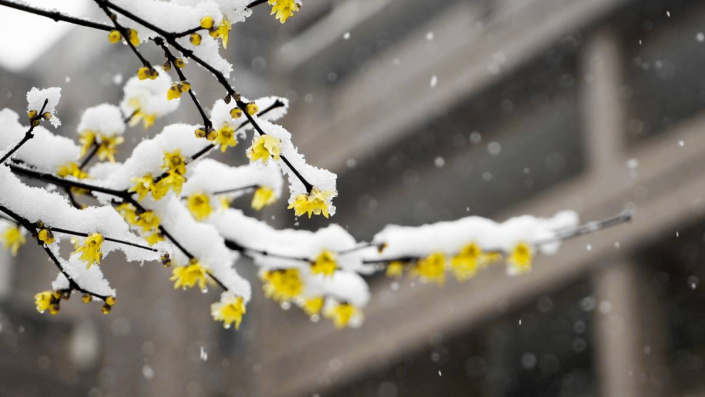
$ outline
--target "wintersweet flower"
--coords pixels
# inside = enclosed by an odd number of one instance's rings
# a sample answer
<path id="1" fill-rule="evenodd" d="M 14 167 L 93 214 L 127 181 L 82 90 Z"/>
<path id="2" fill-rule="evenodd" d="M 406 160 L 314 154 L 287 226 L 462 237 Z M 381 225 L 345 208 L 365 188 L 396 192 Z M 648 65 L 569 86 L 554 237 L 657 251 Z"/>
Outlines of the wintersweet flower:
<path id="1" fill-rule="evenodd" d="M 328 191 L 322 192 L 317 188 L 313 188 L 310 194 L 300 194 L 292 201 L 288 207 L 288 209 L 294 209 L 296 217 L 307 213 L 310 219 L 312 214 L 320 215 L 321 214 L 328 219 L 329 213 L 330 200 L 334 193 L 333 191 Z"/>
<path id="2" fill-rule="evenodd" d="M 412 274 L 428 281 L 433 281 L 440 285 L 445 282 L 445 267 L 446 259 L 444 253 L 433 253 L 425 258 L 420 259 L 412 272 Z"/>
<path id="3" fill-rule="evenodd" d="M 39 313 L 44 313 L 48 308 L 52 314 L 58 314 L 58 303 L 57 305 L 57 309 L 53 311 L 52 307 L 57 303 L 57 301 L 54 296 L 54 291 L 44 291 L 39 293 L 34 296 L 36 308 Z"/>
<path id="4" fill-rule="evenodd" d="M 313 274 L 322 274 L 326 276 L 332 276 L 335 272 L 337 268 L 337 263 L 335 259 L 335 255 L 330 251 L 324 250 L 317 256 L 315 262 L 311 265 L 311 269 Z"/>
<path id="5" fill-rule="evenodd" d="M 175 281 L 174 289 L 178 289 L 180 287 L 185 290 L 187 288 L 191 288 L 197 285 L 202 291 L 206 289 L 208 271 L 201 265 L 199 261 L 195 259 L 191 259 L 188 265 L 175 267 L 172 272 L 172 276 L 169 281 Z"/>
<path id="6" fill-rule="evenodd" d="M 359 313 L 357 309 L 351 304 L 347 303 L 339 303 L 326 310 L 324 314 L 326 318 L 332 319 L 336 328 L 341 329 L 346 327 L 350 322 L 351 318 L 355 315 Z"/>
<path id="7" fill-rule="evenodd" d="M 387 265 L 386 272 L 386 276 L 389 277 L 397 278 L 402 276 L 403 274 L 404 267 L 404 263 L 399 261 L 392 261 Z"/>
<path id="8" fill-rule="evenodd" d="M 164 241 L 165 239 L 159 232 L 155 232 L 146 236 L 145 239 L 150 246 L 155 244 L 161 241 Z"/>
<path id="9" fill-rule="evenodd" d="M 303 289 L 303 284 L 298 269 L 294 268 L 287 269 L 279 269 L 265 272 L 262 278 L 265 283 L 263 287 L 266 296 L 281 302 L 289 301 L 300 295 Z"/>
<path id="10" fill-rule="evenodd" d="M 37 235 L 38 240 L 42 242 L 46 245 L 48 245 L 52 244 L 55 240 L 53 233 L 48 229 L 43 228 L 41 229 L 40 229 Z"/>
<path id="11" fill-rule="evenodd" d="M 81 260 L 87 263 L 86 269 L 90 268 L 93 264 L 100 264 L 102 257 L 101 247 L 104 240 L 104 237 L 99 233 L 93 233 L 84 239 L 83 243 L 74 251 L 74 254 L 80 254 L 80 260 Z"/>
<path id="12" fill-rule="evenodd" d="M 228 125 L 225 125 L 217 131 L 217 136 L 215 139 L 216 144 L 220 145 L 221 152 L 225 152 L 228 147 L 234 147 L 237 145 L 237 141 L 235 138 L 235 130 Z"/>
<path id="13" fill-rule="evenodd" d="M 201 221 L 209 217 L 213 210 L 210 204 L 210 199 L 208 195 L 204 193 L 194 193 L 188 197 L 187 202 L 187 207 L 195 219 Z"/>
<path id="14" fill-rule="evenodd" d="M 318 315 L 321 311 L 323 307 L 324 303 L 324 298 L 319 296 L 304 300 L 303 305 L 302 303 L 302 308 L 307 315 L 311 316 Z"/>
<path id="15" fill-rule="evenodd" d="M 265 207 L 270 205 L 276 201 L 276 196 L 275 198 L 274 191 L 270 188 L 261 186 L 256 189 L 251 204 L 252 208 L 258 211 Z"/>
<path id="16" fill-rule="evenodd" d="M 129 40 L 132 45 L 136 47 L 140 45 L 141 41 L 138 35 L 137 31 L 134 31 L 136 30 L 130 28 L 127 32 L 127 39 Z"/>
<path id="17" fill-rule="evenodd" d="M 180 149 L 177 149 L 171 152 L 165 152 L 163 160 L 162 169 L 166 171 L 175 172 L 185 176 L 186 172 L 186 162 L 184 157 L 181 153 Z"/>
<path id="18" fill-rule="evenodd" d="M 292 16 L 294 12 L 299 11 L 300 6 L 296 0 L 269 0 L 269 4 L 273 6 L 272 8 L 271 15 L 276 14 L 275 18 L 279 20 L 282 24 L 285 23 L 288 18 Z"/>
<path id="19" fill-rule="evenodd" d="M 79 180 L 88 178 L 89 174 L 81 170 L 79 166 L 76 162 L 70 162 L 58 168 L 57 174 L 59 177 L 64 178 L 71 176 Z"/>
<path id="20" fill-rule="evenodd" d="M 235 296 L 231 293 L 227 292 L 221 295 L 221 300 L 211 305 L 211 314 L 214 320 L 223 322 L 224 328 L 229 329 L 233 323 L 238 330 L 243 316 L 246 312 L 246 308 L 244 304 L 244 298 Z"/>
<path id="21" fill-rule="evenodd" d="M 113 44 L 114 44 L 120 41 L 122 37 L 121 33 L 117 30 L 113 30 L 109 32 L 108 38 L 110 43 Z"/>
<path id="22" fill-rule="evenodd" d="M 161 199 L 169 190 L 173 190 L 176 194 L 180 194 L 184 183 L 186 182 L 186 178 L 181 174 L 177 172 L 173 171 L 169 171 L 168 174 L 157 183 L 152 195 L 157 200 Z"/>
<path id="23" fill-rule="evenodd" d="M 228 43 L 229 39 L 229 33 L 231 29 L 231 25 L 227 18 L 223 18 L 217 28 L 214 26 L 211 27 L 209 32 L 210 36 L 217 39 L 217 38 L 221 39 L 222 44 L 223 48 L 227 48 Z"/>
<path id="24" fill-rule="evenodd" d="M 140 201 L 144 199 L 146 195 L 152 193 L 153 196 L 157 196 L 155 194 L 157 188 L 154 182 L 154 180 L 151 174 L 147 174 L 141 177 L 133 178 L 132 181 L 136 184 L 128 191 L 137 194 Z"/>
<path id="25" fill-rule="evenodd" d="M 461 281 L 467 280 L 476 274 L 478 265 L 478 260 L 482 254 L 482 250 L 476 243 L 471 243 L 463 247 L 459 254 L 455 256 L 451 259 L 451 268 L 456 278 Z"/>
<path id="26" fill-rule="evenodd" d="M 281 153 L 280 140 L 269 135 L 262 135 L 253 143 L 247 153 L 247 157 L 253 162 L 260 160 L 266 165 L 271 157 L 274 161 L 279 161 Z"/>
<path id="27" fill-rule="evenodd" d="M 141 228 L 143 232 L 148 232 L 153 231 L 158 229 L 160 225 L 160 218 L 152 211 L 145 211 L 135 217 L 133 224 Z"/>
<path id="28" fill-rule="evenodd" d="M 10 250 L 11 254 L 14 256 L 16 256 L 20 247 L 26 242 L 26 240 L 19 226 L 8 226 L 4 232 L 1 237 L 3 243 L 6 249 Z"/>
<path id="29" fill-rule="evenodd" d="M 531 270 L 533 251 L 530 245 L 524 242 L 520 242 L 513 249 L 511 254 L 508 259 L 509 264 L 519 273 L 525 273 Z"/>
<path id="30" fill-rule="evenodd" d="M 259 112 L 259 107 L 255 102 L 251 102 L 246 105 L 246 110 L 249 115 L 253 116 Z"/>
<path id="31" fill-rule="evenodd" d="M 129 123 L 130 126 L 133 127 L 141 121 L 143 122 L 143 128 L 147 129 L 153 125 L 156 120 L 157 116 L 156 114 L 149 114 L 143 111 L 141 107 L 141 102 L 140 98 L 132 98 L 128 101 L 128 105 L 134 109 L 134 112 L 131 117 Z"/>
<path id="32" fill-rule="evenodd" d="M 117 146 L 124 142 L 124 138 L 117 134 L 112 135 L 98 134 L 90 130 L 79 132 L 79 140 L 82 145 L 81 152 L 81 156 L 84 156 L 93 145 L 98 145 L 97 152 L 99 160 L 103 161 L 108 160 L 113 164 L 115 161 L 115 155 L 117 152 Z"/>

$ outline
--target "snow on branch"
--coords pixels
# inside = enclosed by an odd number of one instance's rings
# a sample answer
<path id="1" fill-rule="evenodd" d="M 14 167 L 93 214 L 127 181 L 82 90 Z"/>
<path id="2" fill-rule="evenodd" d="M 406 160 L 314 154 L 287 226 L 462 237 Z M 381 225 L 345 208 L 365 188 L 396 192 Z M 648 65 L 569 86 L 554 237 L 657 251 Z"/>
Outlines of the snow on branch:
<path id="1" fill-rule="evenodd" d="M 236 272 L 238 264 L 254 264 L 266 295 L 286 307 L 296 305 L 314 320 L 330 318 L 337 327 L 361 325 L 364 309 L 371 297 L 365 278 L 381 271 L 391 278 L 407 274 L 424 282 L 445 283 L 447 273 L 464 282 L 486 267 L 503 262 L 511 275 L 530 272 L 536 254 L 554 254 L 562 241 L 629 221 L 630 213 L 580 226 L 575 212 L 563 211 L 551 218 L 519 217 L 500 223 L 476 216 L 417 227 L 387 226 L 368 242 L 357 242 L 346 229 L 334 223 L 314 232 L 290 229 L 279 230 L 232 207 L 235 198 L 251 194 L 250 207 L 256 211 L 275 204 L 283 195 L 287 184 L 286 206 L 298 217 L 335 216 L 336 174 L 309 164 L 294 143 L 295 136 L 279 123 L 290 107 L 287 99 L 271 96 L 249 101 L 231 83 L 232 66 L 219 52 L 228 45 L 231 25 L 245 21 L 257 6 L 270 4 L 272 13 L 282 24 L 303 6 L 300 0 L 93 0 L 104 16 L 97 22 L 34 7 L 19 1 L 0 0 L 0 7 L 7 7 L 106 33 L 108 43 L 127 46 L 135 60 L 135 75 L 125 83 L 121 103 L 93 105 L 81 113 L 74 140 L 47 128 L 60 128 L 59 114 L 60 87 L 29 90 L 26 120 L 11 109 L 0 109 L 0 240 L 13 255 L 30 239 L 39 244 L 59 273 L 49 289 L 34 296 L 38 311 L 58 314 L 61 302 L 80 292 L 85 302 L 99 301 L 106 315 L 116 303 L 116 293 L 102 273 L 102 259 L 118 249 L 132 262 L 160 262 L 170 270 L 174 288 L 219 289 L 220 299 L 211 305 L 211 315 L 225 326 L 239 328 L 252 294 L 250 283 Z M 223 90 L 205 106 L 206 91 L 198 94 L 187 78 L 192 65 L 208 70 Z M 156 121 L 175 112 L 184 99 L 199 111 L 199 122 L 170 124 L 157 133 L 149 131 Z M 213 151 L 224 152 L 244 143 L 249 164 L 233 167 L 207 158 Z M 138 124 L 151 134 L 140 142 L 122 163 L 115 159 L 124 140 Z M 144 46 L 156 46 L 164 56 L 149 60 L 141 51 Z M 68 254 L 62 241 L 74 243 Z"/>

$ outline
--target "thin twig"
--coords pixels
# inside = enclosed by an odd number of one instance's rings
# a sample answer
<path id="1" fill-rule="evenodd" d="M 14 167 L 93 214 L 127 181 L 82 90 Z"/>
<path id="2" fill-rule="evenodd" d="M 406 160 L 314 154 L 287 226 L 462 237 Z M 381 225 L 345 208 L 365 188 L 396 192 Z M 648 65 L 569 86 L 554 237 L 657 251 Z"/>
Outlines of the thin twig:
<path id="1" fill-rule="evenodd" d="M 114 29 L 108 25 L 63 14 L 57 11 L 50 11 L 6 0 L 0 0 L 0 5 L 26 12 L 32 14 L 52 19 L 57 22 L 61 21 L 70 23 L 99 30 L 109 31 Z"/>
<path id="2" fill-rule="evenodd" d="M 38 239 L 37 241 L 43 248 L 51 260 L 68 281 L 71 289 L 96 297 L 105 301 L 108 297 L 108 296 L 97 294 L 81 287 L 66 271 L 61 264 L 61 263 L 50 248 Z M 20 225 L 28 231 L 33 236 L 38 236 L 37 228 L 29 221 L 8 208 L 0 205 L 0 210 L 15 220 Z"/>
<path id="3" fill-rule="evenodd" d="M 26 133 L 21 141 L 17 144 L 7 153 L 0 160 L 0 164 L 4 163 L 10 157 L 28 141 L 34 137 L 33 131 L 38 123 L 35 122 L 42 119 L 44 111 L 48 103 L 48 98 L 44 100 L 43 104 L 39 113 L 30 119 L 30 126 Z"/>

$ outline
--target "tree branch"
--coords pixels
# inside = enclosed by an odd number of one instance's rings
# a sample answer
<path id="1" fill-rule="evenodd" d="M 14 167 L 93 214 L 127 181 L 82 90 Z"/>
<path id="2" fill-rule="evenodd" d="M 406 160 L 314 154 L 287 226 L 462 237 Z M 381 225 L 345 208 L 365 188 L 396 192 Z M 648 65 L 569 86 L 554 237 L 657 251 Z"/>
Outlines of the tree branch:
<path id="1" fill-rule="evenodd" d="M 36 126 L 38 120 L 42 119 L 44 111 L 48 103 L 48 97 L 43 103 L 41 110 L 35 116 L 30 118 L 30 126 L 28 130 L 22 140 L 0 159 L 0 164 L 4 163 L 8 159 L 28 141 L 34 137 L 33 131 Z"/>
<path id="2" fill-rule="evenodd" d="M 0 0 L 0 6 L 4 6 L 51 19 L 57 22 L 61 21 L 71 23 L 77 25 L 105 31 L 110 31 L 114 29 L 108 25 L 92 21 L 74 17 L 63 14 L 57 11 L 50 11 L 6 0 Z"/>

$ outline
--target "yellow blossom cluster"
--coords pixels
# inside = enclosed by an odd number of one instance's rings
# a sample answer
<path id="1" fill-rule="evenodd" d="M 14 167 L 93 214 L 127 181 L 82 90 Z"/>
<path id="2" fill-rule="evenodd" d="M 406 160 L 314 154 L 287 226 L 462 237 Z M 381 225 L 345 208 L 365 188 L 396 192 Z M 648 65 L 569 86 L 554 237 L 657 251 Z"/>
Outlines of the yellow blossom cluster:
<path id="1" fill-rule="evenodd" d="M 197 285 L 202 291 L 206 290 L 208 279 L 208 270 L 200 264 L 200 262 L 194 258 L 190 260 L 188 265 L 175 267 L 172 272 L 172 276 L 170 280 L 175 282 L 174 287 L 176 290 L 180 287 L 183 289 L 192 288 Z"/>
<path id="2" fill-rule="evenodd" d="M 124 138 L 120 135 L 117 134 L 110 136 L 103 134 L 99 134 L 90 130 L 79 132 L 80 142 L 82 146 L 81 151 L 81 156 L 85 156 L 88 151 L 95 145 L 98 145 L 97 154 L 99 160 L 103 161 L 108 160 L 113 164 L 115 161 L 115 155 L 117 152 L 117 146 L 124 142 Z"/>
<path id="3" fill-rule="evenodd" d="M 183 82 L 173 83 L 167 92 L 167 98 L 169 101 L 180 98 L 182 94 L 187 92 L 191 90 L 191 84 L 186 81 L 181 81 Z"/>
<path id="4" fill-rule="evenodd" d="M 262 135 L 254 141 L 247 153 L 247 157 L 253 162 L 260 160 L 266 165 L 269 162 L 270 158 L 277 162 L 280 158 L 281 153 L 280 140 L 270 135 Z"/>
<path id="5" fill-rule="evenodd" d="M 504 257 L 502 253 L 496 251 L 484 252 L 480 246 L 475 243 L 469 243 L 461 249 L 459 253 L 451 257 L 449 263 L 445 254 L 438 252 L 429 255 L 414 262 L 392 261 L 386 266 L 386 276 L 391 277 L 401 277 L 406 269 L 409 269 L 410 275 L 442 285 L 445 281 L 446 270 L 450 269 L 457 280 L 464 281 L 471 278 L 481 269 L 491 264 L 501 261 Z M 505 259 L 516 273 L 525 273 L 531 269 L 533 249 L 529 244 L 522 242 L 516 245 Z"/>
<path id="6" fill-rule="evenodd" d="M 300 276 L 299 270 L 295 268 L 290 268 L 286 269 L 278 269 L 264 272 L 262 279 L 264 282 L 263 288 L 266 296 L 275 300 L 276 301 L 284 302 L 292 300 L 299 296 L 302 292 L 303 288 L 303 283 Z"/>
<path id="7" fill-rule="evenodd" d="M 333 252 L 327 250 L 323 250 L 316 258 L 311 266 L 311 270 L 313 274 L 321 274 L 325 276 L 332 276 L 338 268 L 335 256 Z"/>
<path id="8" fill-rule="evenodd" d="M 310 219 L 312 214 L 322 215 L 327 218 L 329 217 L 329 211 L 330 201 L 335 192 L 329 191 L 321 191 L 317 188 L 313 188 L 310 194 L 301 194 L 294 198 L 288 207 L 288 209 L 294 209 L 295 215 L 300 216 L 307 214 Z"/>
<path id="9" fill-rule="evenodd" d="M 200 28 L 208 30 L 210 36 L 221 40 L 223 48 L 227 48 L 229 37 L 229 33 L 231 29 L 231 24 L 227 18 L 223 18 L 216 26 L 214 19 L 210 16 L 204 16 L 200 22 Z M 193 45 L 200 45 L 202 39 L 200 35 L 196 33 L 191 35 L 190 40 Z"/>
<path id="10" fill-rule="evenodd" d="M 126 36 L 132 46 L 136 47 L 140 45 L 141 41 L 138 34 L 135 30 L 130 28 L 126 30 L 127 32 Z M 108 35 L 108 40 L 109 38 L 110 43 L 114 44 L 119 42 L 123 37 L 120 31 L 115 29 L 110 31 Z"/>
<path id="11" fill-rule="evenodd" d="M 74 254 L 80 254 L 79 259 L 85 262 L 87 269 L 96 264 L 100 264 L 102 257 L 101 245 L 104 241 L 104 237 L 99 233 L 93 233 L 85 238 L 81 244 L 75 249 Z"/>
<path id="12" fill-rule="evenodd" d="M 272 9 L 271 13 L 272 15 L 276 14 L 275 18 L 279 20 L 282 24 L 285 23 L 288 18 L 292 16 L 294 12 L 299 11 L 300 7 L 296 0 L 269 0 L 269 4 L 272 5 Z"/>
<path id="13" fill-rule="evenodd" d="M 165 176 L 156 180 L 151 174 L 147 174 L 141 177 L 133 178 L 134 185 L 129 191 L 136 194 L 141 201 L 149 194 L 156 200 L 160 200 L 172 189 L 176 194 L 180 193 L 184 182 L 186 181 L 186 161 L 180 150 L 178 148 L 172 152 L 165 152 L 162 168 L 165 172 Z"/>
<path id="14" fill-rule="evenodd" d="M 325 311 L 324 316 L 332 320 L 336 328 L 341 329 L 346 327 L 350 322 L 354 315 L 361 315 L 361 312 L 353 305 L 349 303 L 341 302 L 343 303 L 337 303 Z"/>
<path id="15" fill-rule="evenodd" d="M 236 329 L 239 329 L 243 316 L 246 312 L 246 308 L 242 297 L 238 297 L 231 294 L 225 293 L 220 301 L 211 305 L 211 313 L 213 318 L 217 321 L 222 321 L 225 328 L 228 329 L 234 324 Z"/>
<path id="16" fill-rule="evenodd" d="M 60 309 L 60 302 L 63 300 L 69 300 L 71 294 L 71 290 L 48 290 L 38 293 L 34 296 L 36 309 L 39 313 L 43 313 L 48 310 L 50 314 L 55 315 L 59 313 Z M 103 314 L 108 314 L 113 306 L 116 304 L 116 299 L 113 295 L 103 298 L 104 303 L 102 309 Z M 89 303 L 94 298 L 89 294 L 84 294 L 82 298 L 82 302 Z"/>

